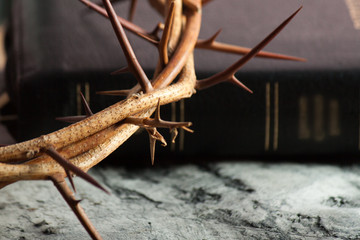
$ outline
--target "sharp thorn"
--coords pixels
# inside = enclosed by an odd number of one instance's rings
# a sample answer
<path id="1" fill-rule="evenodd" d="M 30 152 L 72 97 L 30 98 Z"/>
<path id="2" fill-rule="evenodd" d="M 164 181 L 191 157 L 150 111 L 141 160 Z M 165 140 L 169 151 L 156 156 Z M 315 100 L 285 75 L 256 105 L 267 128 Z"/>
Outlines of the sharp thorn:
<path id="1" fill-rule="evenodd" d="M 49 147 L 42 150 L 51 157 L 62 166 L 65 170 L 66 171 L 70 171 L 77 175 L 96 187 L 108 194 L 111 194 L 103 187 L 93 178 L 88 174 L 79 168 L 63 157 L 52 147 Z"/>
<path id="2" fill-rule="evenodd" d="M 71 116 L 61 117 L 57 117 L 56 120 L 59 121 L 70 123 L 75 123 L 83 120 L 92 115 L 94 115 L 93 114 L 85 98 L 81 92 L 80 91 L 81 100 L 86 113 L 86 116 L 83 115 L 79 116 Z"/>
<path id="3" fill-rule="evenodd" d="M 264 39 L 249 52 L 238 61 L 229 68 L 229 69 L 233 74 L 246 63 L 251 59 L 261 50 L 273 39 L 277 36 L 277 34 L 281 32 L 281 31 L 292 19 L 302 8 L 301 6 L 300 8 L 291 15 L 285 20 L 276 28 Z"/>
<path id="4" fill-rule="evenodd" d="M 158 45 L 159 44 L 159 40 L 157 40 L 158 37 L 156 36 L 156 40 L 155 38 L 154 40 L 155 36 L 154 34 L 154 38 L 153 38 L 149 36 L 153 36 L 152 33 L 148 34 L 144 34 L 139 32 L 136 34 L 138 35 L 151 43 L 155 45 Z"/>
<path id="5" fill-rule="evenodd" d="M 101 95 L 116 96 L 128 96 L 128 94 L 132 91 L 130 90 L 112 90 L 108 91 L 99 91 L 95 93 Z"/>
<path id="6" fill-rule="evenodd" d="M 156 138 L 154 137 L 156 130 L 156 128 L 148 128 L 146 129 L 149 135 L 150 152 L 151 160 L 151 164 L 154 165 L 155 153 L 156 142 Z"/>
<path id="7" fill-rule="evenodd" d="M 184 126 L 182 127 L 181 128 L 190 133 L 194 133 L 194 130 L 191 129 Z"/>
<path id="8" fill-rule="evenodd" d="M 149 135 L 150 145 L 150 151 L 152 164 L 154 164 L 154 160 L 155 152 L 156 141 L 160 141 L 164 147 L 168 145 L 167 144 L 163 136 L 159 133 L 155 127 L 150 127 L 152 128 L 146 128 L 147 131 Z"/>
<path id="9" fill-rule="evenodd" d="M 143 91 L 147 93 L 153 91 L 153 86 L 140 65 L 132 48 L 123 28 L 110 1 L 108 0 L 103 0 L 104 5 L 109 18 L 119 42 L 127 61 L 132 73 L 134 74 Z"/>
<path id="10" fill-rule="evenodd" d="M 156 140 L 150 136 L 149 139 L 150 137 L 150 150 L 151 160 L 151 164 L 154 165 L 155 154 Z"/>
<path id="11" fill-rule="evenodd" d="M 220 29 L 208 40 L 210 44 L 211 43 L 214 42 L 219 35 L 221 33 L 222 29 Z"/>
<path id="12" fill-rule="evenodd" d="M 73 179 L 71 175 L 70 170 L 69 172 L 66 168 L 65 170 L 66 174 L 73 189 L 75 193 L 76 192 L 75 183 L 74 185 Z"/>
<path id="13" fill-rule="evenodd" d="M 230 82 L 244 89 L 250 93 L 252 94 L 254 92 L 245 85 L 241 82 L 233 75 L 229 80 L 229 82 Z"/>
<path id="14" fill-rule="evenodd" d="M 126 66 L 122 68 L 114 71 L 109 74 L 111 75 L 116 75 L 126 73 L 130 71 L 129 67 L 127 66 Z"/>
<path id="15" fill-rule="evenodd" d="M 206 79 L 196 81 L 196 89 L 204 89 L 225 81 L 229 81 L 238 85 L 252 93 L 253 92 L 235 78 L 234 75 L 239 69 L 251 59 L 269 43 L 291 20 L 301 9 L 301 7 L 284 21 L 264 39 L 258 44 L 249 52 L 232 65 L 225 70 Z"/>
<path id="16" fill-rule="evenodd" d="M 136 8 L 137 4 L 137 0 L 131 0 L 131 4 L 129 12 L 129 21 L 130 21 L 132 22 L 134 18 Z"/>
<path id="17" fill-rule="evenodd" d="M 215 38 L 212 43 L 211 40 L 207 39 L 208 40 L 201 40 L 199 39 L 196 44 L 196 48 L 205 49 L 222 52 L 227 53 L 244 55 L 250 52 L 251 48 L 242 47 L 240 46 L 223 43 L 215 41 Z M 264 51 L 259 51 L 256 55 L 255 57 L 264 58 L 283 60 L 297 61 L 304 62 L 307 60 L 303 58 L 286 55 L 275 53 Z"/>
<path id="18" fill-rule="evenodd" d="M 203 42 L 199 44 L 207 45 L 211 45 L 214 41 L 215 43 L 216 38 L 218 37 L 222 30 L 223 29 L 219 29 L 215 34 L 208 39 L 206 40 L 202 40 Z"/>
<path id="19" fill-rule="evenodd" d="M 167 146 L 167 143 L 163 136 L 159 133 L 155 127 L 153 128 L 149 128 L 150 130 L 150 135 L 156 140 L 161 142 L 162 146 L 165 146 L 163 147 Z"/>
<path id="20" fill-rule="evenodd" d="M 90 107 L 83 94 L 80 92 L 81 98 L 82 103 L 86 113 L 87 118 L 88 117 L 93 115 L 93 113 L 90 108 Z"/>

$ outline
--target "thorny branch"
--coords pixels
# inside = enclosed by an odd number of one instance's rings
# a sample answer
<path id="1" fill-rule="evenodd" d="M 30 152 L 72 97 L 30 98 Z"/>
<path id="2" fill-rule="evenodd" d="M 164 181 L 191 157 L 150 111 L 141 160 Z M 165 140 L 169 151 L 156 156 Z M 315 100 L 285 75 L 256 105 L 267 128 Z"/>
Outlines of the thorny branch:
<path id="1" fill-rule="evenodd" d="M 171 122 L 160 119 L 160 105 L 166 104 L 190 97 L 195 93 L 195 89 L 200 90 L 225 81 L 232 82 L 250 91 L 236 79 L 234 74 L 248 61 L 255 56 L 300 61 L 305 59 L 261 51 L 285 26 L 296 14 L 300 9 L 295 12 L 253 49 L 246 48 L 217 42 L 215 40 L 219 32 L 207 40 L 198 40 L 201 22 L 202 5 L 207 4 L 210 0 L 149 0 L 150 4 L 161 14 L 165 17 L 165 23 L 157 25 L 153 32 L 149 32 L 117 15 L 109 0 L 101 1 L 104 8 L 87 0 L 78 0 L 110 20 L 128 63 L 126 69 L 135 75 L 138 84 L 129 90 L 112 90 L 104 94 L 126 94 L 127 98 L 95 114 L 91 111 L 82 95 L 83 104 L 86 110 L 86 116 L 63 117 L 59 119 L 69 122 L 74 122 L 70 126 L 28 141 L 0 148 L 0 189 L 19 180 L 51 180 L 54 184 L 86 230 L 93 239 L 102 239 L 88 218 L 65 181 L 65 177 L 69 178 L 70 183 L 75 191 L 75 187 L 72 178 L 74 174 L 82 178 L 102 190 L 108 192 L 96 180 L 86 173 L 91 168 L 101 161 L 128 139 L 139 127 L 143 127 L 149 132 L 151 160 L 153 165 L 155 153 L 155 142 L 159 141 L 166 146 L 166 141 L 157 130 L 158 126 L 168 128 L 175 134 L 171 141 L 175 140 L 178 127 L 189 131 L 190 122 Z M 245 55 L 241 59 L 224 71 L 204 80 L 196 80 L 193 53 L 195 47 Z M 159 49 L 159 62 L 153 80 L 148 79 L 137 60 L 123 29 L 124 28 L 153 43 Z M 132 0 L 129 18 L 133 18 L 137 1 Z M 162 37 L 157 35 L 162 28 Z M 154 118 L 149 117 L 155 112 Z M 177 82 L 173 83 L 176 78 Z"/>

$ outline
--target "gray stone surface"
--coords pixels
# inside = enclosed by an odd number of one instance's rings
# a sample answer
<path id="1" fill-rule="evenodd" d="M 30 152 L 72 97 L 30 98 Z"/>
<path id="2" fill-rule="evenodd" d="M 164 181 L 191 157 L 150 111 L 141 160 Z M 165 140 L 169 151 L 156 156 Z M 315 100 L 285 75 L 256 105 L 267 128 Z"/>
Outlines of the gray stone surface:
<path id="1" fill-rule="evenodd" d="M 104 239 L 200 239 L 360 239 L 360 169 L 358 165 L 348 165 L 344 166 L 311 164 L 244 162 L 224 162 L 205 165 L 193 165 L 173 166 L 168 168 L 156 167 L 146 169 L 128 170 L 124 168 L 96 168 L 89 172 L 112 192 L 111 196 L 106 195 L 80 179 L 75 179 L 78 191 L 77 197 L 83 199 L 82 206 Z M 89 239 L 87 234 L 54 187 L 51 182 L 39 181 L 28 181 L 16 183 L 0 190 L 0 239 Z"/>

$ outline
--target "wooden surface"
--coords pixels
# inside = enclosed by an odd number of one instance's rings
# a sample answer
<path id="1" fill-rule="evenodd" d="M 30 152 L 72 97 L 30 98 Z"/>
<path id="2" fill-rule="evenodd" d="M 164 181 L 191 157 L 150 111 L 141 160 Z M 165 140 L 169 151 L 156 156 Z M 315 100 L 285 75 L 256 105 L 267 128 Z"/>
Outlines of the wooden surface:
<path id="1" fill-rule="evenodd" d="M 104 239 L 215 239 L 360 239 L 360 169 L 358 165 L 348 165 L 344 166 L 311 164 L 246 162 L 224 162 L 201 165 L 187 165 L 164 168 L 155 166 L 148 169 L 129 170 L 115 167 L 95 168 L 90 173 L 111 191 L 110 197 L 81 180 L 75 179 L 78 191 L 77 196 L 83 200 L 81 204 Z M 0 190 L 0 239 L 88 239 L 87 234 L 63 200 L 51 182 L 19 182 Z"/>

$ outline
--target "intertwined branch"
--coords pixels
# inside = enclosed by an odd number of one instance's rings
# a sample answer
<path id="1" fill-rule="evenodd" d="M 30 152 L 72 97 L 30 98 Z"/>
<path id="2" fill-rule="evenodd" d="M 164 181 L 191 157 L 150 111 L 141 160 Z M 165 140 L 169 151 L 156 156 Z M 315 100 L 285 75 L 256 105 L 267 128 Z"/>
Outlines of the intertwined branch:
<path id="1" fill-rule="evenodd" d="M 261 51 L 285 26 L 296 14 L 300 9 L 293 14 L 281 24 L 262 41 L 252 49 L 216 42 L 216 38 L 220 31 L 207 40 L 199 40 L 198 35 L 200 30 L 202 6 L 210 1 L 203 0 L 149 0 L 150 4 L 164 17 L 164 23 L 158 24 L 154 31 L 149 32 L 127 20 L 116 15 L 110 0 L 103 0 L 101 4 L 95 4 L 87 0 L 79 0 L 84 4 L 104 16 L 109 18 L 127 61 L 128 65 L 115 73 L 130 71 L 139 83 L 131 89 L 101 92 L 102 94 L 119 95 L 127 95 L 126 99 L 115 104 L 95 114 L 90 109 L 82 95 L 86 116 L 65 117 L 60 119 L 73 124 L 57 131 L 31 140 L 0 148 L 0 188 L 20 180 L 51 180 L 69 205 L 91 237 L 97 239 L 102 239 L 80 206 L 79 201 L 74 198 L 73 193 L 64 180 L 67 176 L 75 192 L 75 187 L 72 179 L 73 175 L 77 175 L 102 190 L 109 192 L 86 172 L 106 157 L 128 139 L 140 127 L 145 128 L 149 134 L 152 164 L 154 163 L 155 143 L 159 141 L 166 146 L 166 141 L 156 128 L 168 128 L 174 134 L 173 142 L 177 133 L 177 128 L 181 128 L 191 132 L 189 122 L 171 122 L 160 119 L 160 105 L 166 104 L 190 97 L 197 91 L 222 82 L 231 82 L 251 92 L 248 88 L 235 78 L 235 73 L 254 56 L 270 58 L 304 61 L 299 58 Z M 199 48 L 245 55 L 224 71 L 206 79 L 196 80 L 193 56 L 194 48 Z M 159 51 L 159 61 L 152 81 L 148 78 L 139 64 L 125 33 L 124 28 L 153 44 Z M 130 14 L 130 20 L 134 16 L 137 0 L 132 0 Z M 158 36 L 161 29 L 163 34 Z M 155 110 L 155 117 L 151 117 Z"/>

